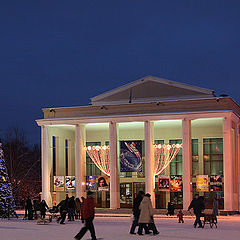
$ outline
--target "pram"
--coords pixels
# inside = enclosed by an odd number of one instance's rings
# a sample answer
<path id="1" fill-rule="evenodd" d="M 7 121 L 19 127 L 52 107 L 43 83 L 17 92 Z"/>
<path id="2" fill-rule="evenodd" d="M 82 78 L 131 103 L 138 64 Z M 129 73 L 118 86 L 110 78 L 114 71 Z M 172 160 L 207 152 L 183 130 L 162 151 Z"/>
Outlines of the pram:
<path id="1" fill-rule="evenodd" d="M 58 213 L 59 211 L 57 207 L 58 206 L 53 206 L 53 208 L 49 209 L 49 213 L 51 214 L 52 219 L 56 219 L 58 217 Z"/>
<path id="2" fill-rule="evenodd" d="M 38 217 L 37 220 L 37 224 L 47 224 L 51 222 L 52 222 L 52 217 L 50 214 L 49 218 L 45 219 L 47 218 Z"/>
<path id="3" fill-rule="evenodd" d="M 204 219 L 203 220 L 203 226 L 204 228 L 205 224 L 210 224 L 211 229 L 215 223 L 215 227 L 217 228 L 217 219 L 216 215 L 210 214 L 203 214 Z"/>

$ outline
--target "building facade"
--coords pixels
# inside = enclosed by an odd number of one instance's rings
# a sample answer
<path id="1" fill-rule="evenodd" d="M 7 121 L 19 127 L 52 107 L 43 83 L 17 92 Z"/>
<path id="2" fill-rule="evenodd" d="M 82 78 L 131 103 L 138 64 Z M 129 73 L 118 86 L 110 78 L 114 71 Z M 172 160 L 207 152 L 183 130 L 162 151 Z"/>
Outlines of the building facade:
<path id="1" fill-rule="evenodd" d="M 77 197 L 86 196 L 87 179 L 92 177 L 107 176 L 96 165 L 86 150 L 88 146 L 108 146 L 110 175 L 108 179 L 110 187 L 105 191 L 96 191 L 96 203 L 98 207 L 115 208 L 131 207 L 134 198 L 140 189 L 151 194 L 153 203 L 156 208 L 166 208 L 169 201 L 174 203 L 176 207 L 186 209 L 196 192 L 205 197 L 207 205 L 210 209 L 214 197 L 218 198 L 222 209 L 229 211 L 239 211 L 240 205 L 239 172 L 240 168 L 239 157 L 239 121 L 240 107 L 234 100 L 227 96 L 223 97 L 216 97 L 212 90 L 205 89 L 150 76 L 148 76 L 136 81 L 95 97 L 91 99 L 91 105 L 87 106 L 43 109 L 44 118 L 36 121 L 41 128 L 42 158 L 42 197 L 50 205 L 66 197 L 66 193 Z M 140 145 L 141 163 L 141 171 L 123 171 L 120 163 L 121 145 L 123 141 Z M 182 144 L 182 148 L 163 172 L 159 175 L 155 175 L 155 167 L 156 163 L 154 149 L 159 144 Z M 159 186 L 160 179 L 169 179 L 171 186 L 164 189 Z M 72 191 L 69 186 L 64 186 L 66 181 L 72 181 L 69 176 L 74 177 L 75 187 Z M 180 181 L 181 188 L 175 189 L 171 185 L 175 180 Z M 61 187 L 53 185 L 60 179 L 64 179 Z M 205 179 L 205 187 L 200 186 L 199 180 Z"/>

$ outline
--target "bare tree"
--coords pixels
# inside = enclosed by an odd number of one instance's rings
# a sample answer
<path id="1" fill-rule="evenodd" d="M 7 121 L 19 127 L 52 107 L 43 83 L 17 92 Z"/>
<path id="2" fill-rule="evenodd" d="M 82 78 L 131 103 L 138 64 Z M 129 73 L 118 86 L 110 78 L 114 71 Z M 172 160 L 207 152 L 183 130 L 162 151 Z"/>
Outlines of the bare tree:
<path id="1" fill-rule="evenodd" d="M 41 190 L 41 186 L 40 184 L 41 180 L 40 173 L 41 168 L 40 163 L 40 147 L 37 145 L 29 146 L 26 139 L 26 136 L 23 130 L 17 127 L 12 127 L 8 129 L 3 142 L 3 147 L 5 155 L 6 163 L 10 180 L 12 185 L 14 197 L 19 200 L 25 198 L 29 195 L 33 197 L 37 196 Z"/>

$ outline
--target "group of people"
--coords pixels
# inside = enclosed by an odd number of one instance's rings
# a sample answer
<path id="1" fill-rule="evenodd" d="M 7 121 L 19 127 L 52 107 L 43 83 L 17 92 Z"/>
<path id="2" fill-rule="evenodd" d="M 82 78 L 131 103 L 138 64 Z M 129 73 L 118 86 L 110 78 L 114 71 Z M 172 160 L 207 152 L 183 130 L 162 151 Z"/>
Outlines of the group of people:
<path id="1" fill-rule="evenodd" d="M 195 194 L 195 196 L 193 200 L 191 202 L 188 208 L 188 210 L 189 212 L 192 208 L 196 217 L 194 224 L 194 228 L 196 228 L 198 224 L 198 228 L 203 228 L 202 221 L 199 219 L 203 216 L 203 212 L 205 209 L 204 198 L 203 196 L 199 196 L 199 194 Z M 218 201 L 217 197 L 215 197 L 213 203 L 212 215 L 216 216 L 215 217 L 219 215 L 218 210 Z"/>
<path id="2" fill-rule="evenodd" d="M 81 197 L 81 202 L 79 198 L 76 198 L 75 200 L 74 196 L 70 197 L 70 199 L 67 195 L 66 199 L 62 200 L 56 207 L 55 205 L 55 209 L 60 211 L 60 216 L 57 220 L 57 222 L 61 222 L 59 223 L 64 225 L 67 214 L 68 214 L 68 221 L 73 221 L 76 219 L 80 219 L 81 217 L 81 207 L 85 199 L 84 197 Z"/>
<path id="3" fill-rule="evenodd" d="M 37 218 L 39 215 L 41 218 L 45 218 L 47 209 L 50 209 L 45 201 L 45 200 L 40 201 L 40 202 L 37 200 L 33 200 L 33 204 L 31 199 L 28 195 L 28 197 L 26 201 L 25 208 L 25 212 L 24 219 L 33 220 Z"/>
<path id="4" fill-rule="evenodd" d="M 67 197 L 58 204 L 55 208 L 60 210 L 60 216 L 57 220 L 60 224 L 64 224 L 66 218 L 67 212 L 69 221 L 74 221 L 74 219 L 81 219 L 84 225 L 79 232 L 74 238 L 76 240 L 80 240 L 85 234 L 89 229 L 92 239 L 93 240 L 97 240 L 93 223 L 95 212 L 94 193 L 88 190 L 86 199 L 82 197 L 82 203 L 78 197 L 75 201 L 73 195 L 71 198 Z M 143 228 L 145 233 L 146 234 L 150 234 L 152 230 L 153 235 L 157 235 L 159 233 L 154 222 L 154 218 L 153 217 L 154 213 L 151 200 L 151 195 L 142 191 L 139 191 L 133 203 L 133 220 L 132 225 L 130 230 L 130 234 L 136 234 L 135 230 L 138 225 L 137 235 L 143 235 Z M 40 216 L 45 219 L 46 211 L 49 208 L 43 199 L 39 204 L 35 199 L 32 205 L 31 199 L 28 197 L 25 207 L 25 218 L 31 219 L 33 214 L 39 214 L 36 212 L 40 212 Z M 203 197 L 196 194 L 194 198 L 191 202 L 188 208 L 188 211 L 193 208 L 196 218 L 194 223 L 194 227 L 203 228 L 202 223 L 200 219 L 205 208 L 204 201 Z M 213 204 L 213 213 L 216 217 L 218 214 L 218 202 L 215 197 Z M 179 222 L 183 222 L 183 214 L 180 209 L 178 216 Z M 170 215 L 174 214 L 174 208 L 169 204 L 170 209 L 167 210 Z"/>
<path id="5" fill-rule="evenodd" d="M 155 225 L 153 215 L 154 215 L 153 210 L 152 204 L 150 199 L 151 195 L 147 193 L 146 195 L 143 191 L 139 191 L 139 192 L 135 199 L 134 198 L 133 207 L 133 220 L 132 225 L 130 230 L 130 234 L 136 234 L 135 231 L 136 227 L 139 226 L 137 231 L 138 235 L 143 235 L 143 228 L 146 235 L 151 233 L 150 229 L 151 230 L 152 230 L 154 235 L 160 234 L 159 233 Z"/>

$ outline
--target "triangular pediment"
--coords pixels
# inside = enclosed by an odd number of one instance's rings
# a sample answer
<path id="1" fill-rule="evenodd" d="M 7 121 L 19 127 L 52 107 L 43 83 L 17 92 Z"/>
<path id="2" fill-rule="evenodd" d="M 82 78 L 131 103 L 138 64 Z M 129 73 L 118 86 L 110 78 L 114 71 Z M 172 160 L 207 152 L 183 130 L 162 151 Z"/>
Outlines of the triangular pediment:
<path id="1" fill-rule="evenodd" d="M 162 101 L 182 99 L 189 99 L 208 98 L 213 97 L 213 91 L 208 89 L 201 88 L 189 85 L 168 80 L 150 76 L 148 76 L 143 78 L 125 85 L 102 94 L 95 97 L 91 98 L 91 105 L 106 105 L 119 104 L 132 103 L 147 102 Z"/>

